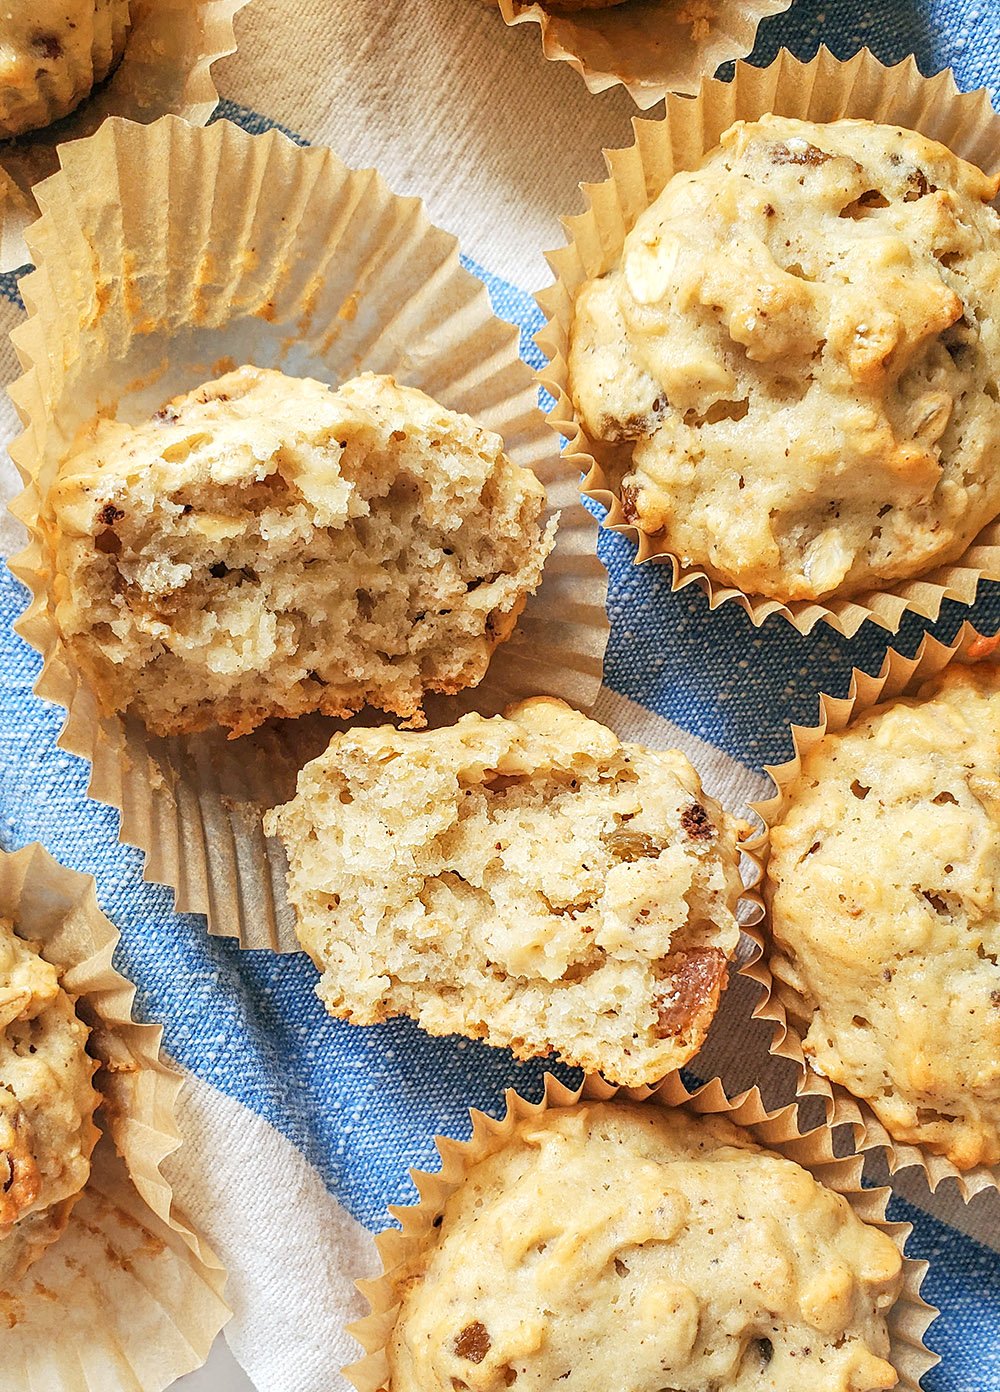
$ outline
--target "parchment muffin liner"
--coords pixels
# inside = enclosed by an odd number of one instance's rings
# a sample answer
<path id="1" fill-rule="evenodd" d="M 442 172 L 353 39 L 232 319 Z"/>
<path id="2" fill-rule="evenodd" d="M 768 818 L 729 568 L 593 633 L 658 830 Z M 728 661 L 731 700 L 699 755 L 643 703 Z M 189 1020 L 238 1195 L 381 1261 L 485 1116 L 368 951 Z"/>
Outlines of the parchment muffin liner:
<path id="1" fill-rule="evenodd" d="M 802 759 L 830 732 L 837 732 L 878 704 L 913 693 L 953 662 L 1000 661 L 1000 641 L 982 636 L 967 622 L 949 646 L 926 634 L 913 658 L 907 658 L 890 647 L 877 676 L 854 669 L 846 698 L 819 695 L 819 724 L 809 727 L 791 726 L 794 756 L 782 765 L 765 768 L 776 789 L 772 798 L 750 804 L 764 826 L 743 846 L 761 872 L 750 892 L 761 906 L 763 919 L 745 929 L 761 946 L 744 969 L 744 974 L 757 982 L 763 994 L 753 1016 L 772 1025 L 771 1055 L 790 1060 L 800 1071 L 800 1093 L 821 1098 L 830 1126 L 849 1126 L 858 1147 L 884 1147 L 890 1173 L 919 1166 L 932 1193 L 944 1179 L 953 1179 L 965 1201 L 984 1190 L 1000 1186 L 1000 1167 L 980 1165 L 961 1172 L 950 1160 L 923 1147 L 893 1139 L 867 1102 L 852 1095 L 841 1085 L 821 1076 L 806 1060 L 801 1043 L 811 1014 L 804 1001 L 785 983 L 774 979 L 768 963 L 768 933 L 769 892 L 766 874 L 771 830 L 788 808 L 791 788 L 801 772 Z"/>
<path id="2" fill-rule="evenodd" d="M 887 1221 L 888 1189 L 862 1187 L 863 1153 L 836 1158 L 833 1134 L 827 1125 L 801 1130 L 796 1103 L 768 1113 L 756 1088 L 730 1100 L 717 1078 L 690 1092 L 676 1073 L 652 1089 L 617 1089 L 595 1077 L 573 1090 L 546 1073 L 542 1099 L 534 1104 L 509 1088 L 505 1094 L 506 1113 L 498 1119 L 471 1108 L 472 1133 L 468 1141 L 436 1137 L 442 1167 L 436 1172 L 410 1171 L 420 1199 L 415 1205 L 388 1209 L 401 1226 L 387 1229 L 375 1240 L 383 1268 L 381 1276 L 357 1283 L 372 1312 L 349 1329 L 365 1351 L 363 1359 L 343 1370 L 358 1392 L 388 1392 L 389 1370 L 386 1350 L 399 1312 L 391 1275 L 421 1246 L 446 1203 L 473 1165 L 502 1148 L 519 1125 L 552 1108 L 573 1106 L 581 1100 L 606 1101 L 616 1097 L 652 1106 L 681 1107 L 697 1115 L 721 1115 L 748 1130 L 755 1141 L 805 1166 L 824 1186 L 843 1194 L 859 1217 L 889 1235 L 902 1253 L 912 1225 Z M 902 1292 L 888 1317 L 891 1346 L 890 1358 L 899 1374 L 899 1392 L 917 1392 L 922 1375 L 939 1361 L 923 1342 L 926 1330 L 938 1312 L 920 1297 L 920 1288 L 928 1263 L 904 1257 Z"/>
<path id="3" fill-rule="evenodd" d="M 639 109 L 649 109 L 669 93 L 690 94 L 697 92 L 701 77 L 713 74 L 722 63 L 748 55 L 754 47 L 758 26 L 763 18 L 788 10 L 792 0 L 632 0 L 606 8 L 561 13 L 533 0 L 497 0 L 506 25 L 538 24 L 543 55 L 548 60 L 567 62 L 583 79 L 589 91 L 595 95 L 615 85 L 623 85 Z"/>
<path id="4" fill-rule="evenodd" d="M 0 272 L 13 270 L 32 260 L 25 239 L 25 232 L 38 215 L 33 187 L 58 169 L 58 146 L 91 135 L 111 115 L 147 123 L 166 114 L 175 114 L 195 125 L 205 125 L 220 99 L 210 70 L 215 61 L 236 51 L 234 17 L 250 0 L 130 0 L 131 25 L 124 54 L 116 68 L 73 113 L 53 125 L 0 144 Z"/>
<path id="5" fill-rule="evenodd" d="M 35 691 L 69 711 L 59 744 L 93 764 L 90 795 L 121 810 L 121 837 L 146 852 L 146 878 L 174 887 L 177 910 L 206 913 L 211 933 L 237 937 L 243 946 L 297 951 L 281 844 L 263 836 L 261 811 L 292 796 L 297 770 L 323 749 L 339 723 L 319 716 L 275 723 L 233 742 L 221 731 L 157 740 L 136 719 L 105 718 L 65 657 L 50 609 L 42 505 L 59 463 L 78 427 L 99 412 L 142 420 L 170 397 L 241 361 L 335 382 L 365 370 L 391 373 L 501 434 L 511 458 L 535 472 L 549 491 L 546 518 L 560 512 L 558 535 L 537 594 L 529 600 L 512 637 L 497 649 L 483 684 L 452 698 L 428 699 L 429 725 L 449 723 L 470 709 L 490 716 L 527 695 L 553 695 L 587 711 L 598 694 L 608 633 L 605 571 L 596 555 L 596 525 L 559 460 L 557 445 L 537 406 L 537 381 L 518 355 L 518 329 L 494 316 L 483 284 L 460 265 L 456 239 L 431 225 L 419 200 L 393 195 L 375 171 L 350 171 L 330 150 L 299 148 L 276 130 L 254 137 L 223 120 L 201 131 L 169 116 L 149 125 L 110 120 L 94 137 L 61 149 L 62 170 L 36 189 L 43 215 L 27 235 L 38 269 L 21 282 L 29 319 L 11 335 L 26 373 L 9 390 L 25 428 L 10 451 L 26 487 L 11 509 L 28 527 L 30 542 L 11 565 L 33 594 L 17 629 L 46 659 Z"/>
<path id="6" fill-rule="evenodd" d="M 225 1274 L 217 1259 L 176 1207 L 161 1165 L 182 1144 L 175 1122 L 175 1102 L 183 1080 L 160 1058 L 161 1028 L 132 1020 L 135 988 L 114 969 L 112 959 L 119 935 L 98 907 L 92 878 L 58 864 L 37 842 L 13 854 L 0 851 L 0 915 L 12 920 L 20 937 L 39 944 L 43 958 L 64 968 L 61 980 L 91 1030 L 89 1052 L 101 1062 L 94 1082 L 103 1099 L 96 1119 L 103 1136 L 94 1152 L 92 1175 L 61 1236 L 19 1281 L 0 1289 L 4 1356 L 0 1363 L 0 1392 L 58 1388 L 63 1392 L 159 1392 L 205 1362 L 214 1339 L 231 1314 L 223 1299 Z"/>
<path id="7" fill-rule="evenodd" d="M 603 152 L 610 177 L 600 184 L 581 184 L 588 206 L 584 213 L 563 219 L 569 244 L 547 255 L 556 280 L 536 297 L 547 321 L 536 340 L 550 361 L 540 377 L 556 401 L 548 421 L 568 442 L 563 450 L 566 468 L 584 475 L 582 491 L 609 511 L 603 525 L 637 541 L 636 564 L 654 561 L 671 565 L 674 591 L 693 584 L 704 590 L 712 610 L 727 602 L 739 603 L 755 626 L 777 613 L 806 635 L 822 620 L 844 636 L 852 636 L 867 619 L 894 633 L 907 611 L 935 620 L 945 598 L 973 604 L 979 578 L 1000 579 L 1000 520 L 987 525 L 959 559 L 907 582 L 852 597 L 782 602 L 724 585 L 660 546 L 657 537 L 628 522 L 606 472 L 616 448 L 589 439 L 577 421 L 568 389 L 567 356 L 576 295 L 584 282 L 609 271 L 620 259 L 625 238 L 641 213 L 656 199 L 675 172 L 697 167 L 731 124 L 769 113 L 821 122 L 852 116 L 912 128 L 947 145 L 957 154 L 989 172 L 1000 166 L 1000 117 L 992 108 L 984 90 L 961 94 L 949 71 L 923 78 L 912 56 L 887 69 L 867 49 L 844 63 L 823 48 L 812 61 L 803 64 L 784 50 L 765 70 L 738 62 L 733 82 L 704 79 L 695 98 L 668 97 L 663 120 L 634 119 L 635 144 L 625 149 Z"/>

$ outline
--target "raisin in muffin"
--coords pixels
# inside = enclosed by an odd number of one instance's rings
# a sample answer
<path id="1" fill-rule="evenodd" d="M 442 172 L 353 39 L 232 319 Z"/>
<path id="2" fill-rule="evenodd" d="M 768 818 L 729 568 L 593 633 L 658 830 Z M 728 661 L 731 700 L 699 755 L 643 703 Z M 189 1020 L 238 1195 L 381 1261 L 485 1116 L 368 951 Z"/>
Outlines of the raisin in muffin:
<path id="1" fill-rule="evenodd" d="M 801 1165 L 755 1146 L 748 1135 L 721 1118 L 696 1118 L 676 1109 L 615 1103 L 552 1109 L 521 1123 L 500 1150 L 472 1164 L 415 1255 L 391 1273 L 401 1305 L 388 1345 L 388 1392 L 499 1392 L 510 1386 L 538 1392 L 565 1386 L 573 1392 L 603 1392 L 625 1384 L 634 1392 L 686 1389 L 863 1392 L 896 1387 L 886 1316 L 901 1290 L 902 1255 L 887 1234 L 860 1221 L 845 1198 L 821 1185 Z"/>
<path id="2" fill-rule="evenodd" d="M 0 1203 L 0 1283 L 15 1282 L 64 1230 L 71 1210 L 90 1176 L 90 1156 L 98 1134 L 92 1118 L 99 1099 L 91 1082 L 97 1065 L 86 1052 L 89 1031 L 76 1014 L 74 1003 L 61 986 L 56 968 L 40 957 L 35 947 L 19 938 L 10 921 L 0 920 Z"/>
<path id="3" fill-rule="evenodd" d="M 770 964 L 790 1012 L 804 1032 L 803 1049 L 817 1070 L 869 1103 L 891 1136 L 947 1156 L 959 1169 L 1000 1162 L 1000 669 L 984 662 L 971 667 L 955 663 L 912 698 L 891 701 L 862 715 L 841 732 L 828 734 L 802 758 L 800 773 L 786 791 L 786 809 L 772 830 L 768 877 L 773 943 Z"/>
<path id="4" fill-rule="evenodd" d="M 569 386 L 582 427 L 605 462 L 625 514 L 667 552 L 741 592 L 790 601 L 853 595 L 911 578 L 959 557 L 1000 510 L 1000 218 L 992 206 L 999 182 L 915 132 L 854 120 L 822 125 L 771 116 L 733 126 L 697 170 L 677 173 L 628 234 L 619 266 L 580 289 L 568 359 Z"/>
<path id="5" fill-rule="evenodd" d="M 368 704 L 420 725 L 425 692 L 452 693 L 482 680 L 495 646 L 511 633 L 526 598 L 537 587 L 556 524 L 543 528 L 544 487 L 507 457 L 500 438 L 389 377 L 365 374 L 333 390 L 318 382 L 245 366 L 173 401 L 145 425 L 99 420 L 62 464 L 47 503 L 56 622 L 72 661 L 83 671 L 105 711 L 130 711 L 158 735 L 192 732 L 216 724 L 242 734 L 270 717 L 318 712 L 347 717 Z"/>
<path id="6" fill-rule="evenodd" d="M 537 697 L 489 720 L 471 713 L 451 727 L 414 735 L 386 727 L 336 735 L 325 753 L 301 770 L 295 799 L 265 817 L 265 830 L 281 837 L 289 857 L 289 895 L 296 912 L 299 939 L 323 973 L 318 991 L 331 1013 L 363 1025 L 406 1013 L 432 1034 L 464 1033 L 529 1057 L 556 1051 L 565 1061 L 623 1084 L 647 1084 L 678 1067 L 696 1052 L 711 1022 L 739 936 L 734 910 L 740 893 L 735 824 L 704 791 L 684 755 L 622 744 L 611 731 L 555 700 Z"/>
<path id="7" fill-rule="evenodd" d="M 129 0 L 0 0 L 0 136 L 11 137 L 45 126 L 71 113 L 114 68 L 124 51 L 129 24 Z"/>

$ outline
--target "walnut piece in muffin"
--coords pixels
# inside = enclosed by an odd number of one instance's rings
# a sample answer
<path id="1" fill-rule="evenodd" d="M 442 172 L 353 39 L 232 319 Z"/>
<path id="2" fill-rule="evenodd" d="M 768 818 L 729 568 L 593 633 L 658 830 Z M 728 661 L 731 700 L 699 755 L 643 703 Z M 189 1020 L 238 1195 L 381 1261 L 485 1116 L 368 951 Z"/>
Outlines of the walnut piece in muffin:
<path id="1" fill-rule="evenodd" d="M 1000 667 L 954 663 L 913 697 L 889 702 L 859 716 L 843 731 L 828 734 L 803 756 L 800 773 L 788 789 L 786 809 L 772 831 L 767 872 L 773 942 L 770 964 L 791 1013 L 804 1030 L 804 1051 L 818 1071 L 868 1102 L 891 1136 L 947 1156 L 959 1169 L 1000 1161 Z"/>
<path id="2" fill-rule="evenodd" d="M 784 601 L 853 595 L 915 576 L 957 558 L 1000 509 L 1000 218 L 991 204 L 1000 182 L 915 132 L 854 120 L 822 125 L 768 116 L 732 127 L 698 169 L 677 173 L 627 236 L 619 266 L 580 289 L 569 350 L 569 385 L 581 424 L 592 441 L 627 446 L 607 456 L 626 518 L 657 538 L 657 545 L 724 584 Z"/>
<path id="3" fill-rule="evenodd" d="M 124 52 L 129 26 L 129 0 L 0 0 L 0 137 L 12 137 L 51 124 L 72 112 L 113 69 Z"/>
<path id="4" fill-rule="evenodd" d="M 10 921 L 0 920 L 0 1215 L 0 1283 L 15 1282 L 64 1230 L 71 1210 L 90 1176 L 90 1156 L 98 1134 L 92 1118 L 99 1099 L 91 1081 L 97 1066 L 86 1050 L 89 1032 L 59 980 L 57 969 L 41 957 L 35 947 L 18 937 Z"/>
<path id="5" fill-rule="evenodd" d="M 431 1034 L 461 1033 L 530 1057 L 556 1052 L 566 1061 L 624 1084 L 650 1083 L 686 1062 L 697 1051 L 711 1022 L 740 936 L 734 910 L 741 890 L 734 822 L 705 792 L 685 756 L 621 743 L 611 731 L 555 700 L 536 697 L 491 720 L 468 714 L 451 727 L 414 735 L 386 727 L 337 734 L 324 754 L 301 770 L 294 800 L 264 817 L 267 833 L 280 835 L 290 858 L 289 885 L 300 940 L 322 972 L 319 994 L 332 1014 L 364 1024 L 407 1013 Z"/>
<path id="6" fill-rule="evenodd" d="M 902 1256 L 887 1234 L 860 1221 L 845 1198 L 822 1185 L 797 1163 L 756 1146 L 748 1135 L 721 1118 L 693 1117 L 678 1109 L 613 1102 L 552 1109 L 519 1124 L 504 1146 L 470 1166 L 417 1254 L 392 1273 L 401 1305 L 388 1345 L 388 1392 L 502 1392 L 513 1385 L 521 1392 L 602 1392 L 625 1385 L 633 1392 L 712 1388 L 716 1392 L 870 1392 L 897 1386 L 885 1316 L 901 1290 Z"/>
<path id="7" fill-rule="evenodd" d="M 245 366 L 171 402 L 145 425 L 100 420 L 63 462 L 47 502 L 55 619 L 73 662 L 82 670 L 106 711 L 130 711 L 158 735 L 185 733 L 219 724 L 240 735 L 272 717 L 314 712 L 347 717 L 369 704 L 420 725 L 425 692 L 453 693 L 482 680 L 495 647 L 511 634 L 553 543 L 555 521 L 543 529 L 544 488 L 532 473 L 509 460 L 499 436 L 388 377 L 365 374 L 333 390 L 318 382 Z"/>

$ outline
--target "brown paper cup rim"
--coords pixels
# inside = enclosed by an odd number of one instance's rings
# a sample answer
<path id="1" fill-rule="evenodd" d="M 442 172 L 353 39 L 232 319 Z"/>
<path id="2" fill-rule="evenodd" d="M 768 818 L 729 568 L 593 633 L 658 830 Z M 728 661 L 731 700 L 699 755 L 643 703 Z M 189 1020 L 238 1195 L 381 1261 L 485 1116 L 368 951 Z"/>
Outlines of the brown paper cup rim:
<path id="1" fill-rule="evenodd" d="M 434 1139 L 442 1165 L 436 1172 L 410 1171 L 419 1196 L 416 1205 L 388 1209 L 400 1227 L 385 1229 L 375 1241 L 384 1271 L 379 1277 L 356 1283 L 372 1312 L 349 1329 L 365 1351 L 365 1357 L 343 1371 L 359 1392 L 384 1392 L 389 1386 L 389 1367 L 386 1350 L 399 1312 L 393 1273 L 412 1256 L 432 1230 L 433 1221 L 474 1164 L 503 1147 L 518 1126 L 552 1108 L 574 1106 L 581 1101 L 608 1101 L 614 1098 L 667 1107 L 681 1107 L 695 1115 L 723 1116 L 748 1131 L 755 1142 L 803 1165 L 820 1183 L 845 1196 L 860 1219 L 888 1234 L 904 1256 L 902 1292 L 888 1316 L 892 1361 L 899 1375 L 901 1392 L 917 1392 L 922 1376 L 940 1360 L 924 1344 L 925 1331 L 939 1312 L 920 1297 L 920 1287 L 929 1263 L 905 1257 L 904 1247 L 913 1225 L 888 1221 L 886 1212 L 890 1189 L 862 1187 L 865 1151 L 837 1158 L 831 1128 L 823 1125 L 803 1131 L 799 1127 L 797 1101 L 768 1113 L 756 1088 L 729 1100 L 718 1077 L 689 1092 L 679 1074 L 672 1075 L 653 1089 L 618 1089 L 597 1078 L 587 1078 L 579 1087 L 571 1089 L 546 1072 L 542 1099 L 531 1103 L 512 1088 L 505 1091 L 505 1112 L 499 1119 L 470 1108 L 471 1136 L 466 1142 L 439 1136 Z"/>
<path id="2" fill-rule="evenodd" d="M 663 120 L 633 119 L 634 142 L 629 148 L 603 151 L 610 177 L 602 183 L 580 185 L 588 206 L 583 213 L 562 219 L 568 244 L 547 255 L 556 283 L 535 296 L 547 322 L 535 338 L 549 362 L 539 375 L 555 402 L 548 416 L 551 427 L 567 440 L 563 453 L 567 468 L 584 475 L 581 491 L 608 511 L 602 526 L 629 537 L 637 546 L 635 563 L 657 562 L 671 565 L 674 592 L 694 584 L 706 594 L 710 609 L 736 602 L 756 627 L 777 614 L 806 635 L 821 621 L 849 638 L 868 620 L 895 634 L 907 611 L 936 621 L 945 598 L 972 605 L 980 578 L 1000 580 L 1000 519 L 987 525 L 958 560 L 900 584 L 850 597 L 782 602 L 724 585 L 670 551 L 660 550 L 657 537 L 628 522 L 592 443 L 577 422 L 568 389 L 567 354 L 576 294 L 586 280 L 606 272 L 619 260 L 625 238 L 639 215 L 657 198 L 676 171 L 695 168 L 735 121 L 757 119 L 767 112 L 825 123 L 848 116 L 914 128 L 988 171 L 1000 165 L 1000 116 L 992 109 L 985 89 L 960 93 L 949 70 L 925 79 L 911 56 L 893 67 L 885 67 L 866 49 L 844 62 L 824 48 L 806 64 L 784 51 L 764 70 L 739 61 L 732 82 L 703 79 L 694 98 L 669 96 Z"/>
<path id="3" fill-rule="evenodd" d="M 26 487 L 11 509 L 29 528 L 29 545 L 10 563 L 33 597 L 16 628 L 46 658 L 35 692 L 68 710 L 59 745 L 91 762 L 90 795 L 121 810 L 121 838 L 146 852 L 146 877 L 174 887 L 177 910 L 206 913 L 211 932 L 237 938 L 245 946 L 298 951 L 280 843 L 263 835 L 261 811 L 291 797 L 299 768 L 325 748 L 336 723 L 305 716 L 229 742 L 221 732 L 156 740 L 133 718 L 103 717 L 68 661 L 50 609 L 43 503 L 62 454 L 97 408 L 141 420 L 168 398 L 217 374 L 220 361 L 249 362 L 336 382 L 366 370 L 390 373 L 502 435 L 509 456 L 534 472 L 548 490 L 547 520 L 559 513 L 558 533 L 537 593 L 528 600 L 513 636 L 497 648 L 483 683 L 452 698 L 428 699 L 429 724 L 449 723 L 470 709 L 489 716 L 528 696 L 552 695 L 588 711 L 599 693 L 609 628 L 605 607 L 608 575 L 596 554 L 597 524 L 582 502 L 537 404 L 537 378 L 519 356 L 519 330 L 493 315 L 486 287 L 460 264 L 457 239 L 432 225 L 419 199 L 395 196 L 375 170 L 349 170 L 330 149 L 298 147 L 276 130 L 252 136 L 226 120 L 200 130 L 170 116 L 148 125 L 109 120 L 93 138 L 60 149 L 61 170 L 36 190 L 43 215 L 27 235 L 38 269 L 21 282 L 29 318 L 11 335 L 25 373 L 9 390 L 25 429 L 10 450 Z M 169 202 L 163 184 L 149 173 L 169 169 Z"/>
<path id="4" fill-rule="evenodd" d="M 54 124 L 0 145 L 0 272 L 14 270 L 32 260 L 24 235 L 39 213 L 33 187 L 57 169 L 59 145 L 91 135 L 107 117 L 116 116 L 147 122 L 169 113 L 203 126 L 217 107 L 219 95 L 212 72 L 214 62 L 236 51 L 234 18 L 251 0 L 130 0 L 131 25 L 123 57 L 109 77 L 99 84 L 74 112 Z"/>
<path id="5" fill-rule="evenodd" d="M 497 0 L 504 22 L 509 26 L 531 23 L 539 25 L 542 53 L 548 60 L 568 63 L 580 76 L 593 95 L 622 84 L 639 109 L 649 109 L 669 93 L 688 94 L 697 92 L 701 76 L 713 73 L 725 62 L 748 55 L 753 48 L 761 19 L 787 11 L 793 0 L 745 0 L 732 4 L 701 0 L 632 0 L 606 8 L 569 12 L 550 9 L 535 0 Z"/>
<path id="6" fill-rule="evenodd" d="M 43 1299 L 46 1286 L 55 1289 L 57 1318 L 72 1318 L 61 1256 L 82 1241 L 90 1264 L 71 1289 L 87 1291 L 96 1316 L 86 1335 L 101 1381 L 85 1384 L 95 1392 L 130 1392 L 139 1383 L 150 1392 L 157 1392 L 206 1361 L 213 1340 L 231 1314 L 222 1297 L 227 1275 L 218 1260 L 175 1203 L 162 1163 L 183 1145 L 174 1114 L 183 1079 L 161 1057 L 162 1028 L 133 1019 L 135 987 L 112 966 L 120 935 L 98 906 L 94 879 L 57 863 L 37 842 L 14 853 L 0 852 L 0 914 L 13 920 L 19 935 L 40 945 L 41 955 L 61 969 L 61 979 L 91 1031 L 89 1050 L 100 1064 L 94 1083 L 101 1097 L 96 1121 L 114 1148 L 99 1141 L 91 1178 L 62 1235 L 0 1299 L 15 1312 L 14 1331 L 28 1319 L 28 1329 L 8 1351 L 0 1377 L 1 1386 L 34 1386 L 64 1361 L 65 1387 L 84 1387 L 75 1348 L 52 1343 L 53 1327 L 43 1325 L 33 1337 L 45 1347 L 32 1349 L 31 1310 L 51 1304 Z M 114 1248 L 127 1230 L 144 1236 L 127 1305 L 115 1305 L 111 1296 L 121 1261 Z M 162 1340 L 149 1338 L 150 1325 L 168 1333 Z M 92 1212 L 75 1224 L 90 1195 Z M 142 1268 L 152 1253 L 154 1266 Z"/>
<path id="7" fill-rule="evenodd" d="M 760 920 L 748 929 L 761 948 L 745 971 L 759 985 L 762 995 L 753 1016 L 773 1025 L 770 1054 L 792 1061 L 800 1071 L 799 1092 L 823 1100 L 829 1126 L 849 1126 L 858 1146 L 884 1148 L 890 1173 L 916 1167 L 921 1169 L 932 1192 L 946 1179 L 953 1180 L 966 1202 L 979 1192 L 1000 1186 L 1000 1167 L 981 1165 L 961 1171 L 948 1159 L 921 1146 L 895 1140 L 867 1103 L 813 1070 L 804 1056 L 801 1036 L 789 1014 L 802 1018 L 806 1009 L 788 985 L 774 980 L 767 958 L 767 913 L 764 888 L 771 829 L 787 809 L 790 788 L 800 774 L 803 756 L 817 746 L 828 732 L 841 731 L 856 718 L 879 705 L 916 692 L 920 686 L 954 662 L 1000 661 L 995 643 L 966 622 L 950 645 L 925 634 L 915 655 L 910 659 L 890 647 L 876 676 L 854 668 L 846 698 L 819 694 L 819 723 L 809 727 L 791 725 L 794 756 L 783 764 L 764 768 L 776 790 L 770 798 L 750 804 L 763 825 L 743 846 L 761 870 L 749 892 L 760 907 Z"/>

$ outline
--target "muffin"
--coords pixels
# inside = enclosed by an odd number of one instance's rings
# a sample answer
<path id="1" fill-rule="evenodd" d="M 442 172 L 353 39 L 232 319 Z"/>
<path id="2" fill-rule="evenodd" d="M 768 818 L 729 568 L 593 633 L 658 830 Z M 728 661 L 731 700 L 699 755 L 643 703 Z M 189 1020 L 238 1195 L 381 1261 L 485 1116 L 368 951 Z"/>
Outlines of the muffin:
<path id="1" fill-rule="evenodd" d="M 620 265 L 580 288 L 568 352 L 568 384 L 579 420 L 620 497 L 625 519 L 656 538 L 656 545 L 726 586 L 785 602 L 852 595 L 916 576 L 957 558 L 1000 509 L 1000 397 L 995 366 L 1000 356 L 1000 218 L 990 205 L 1000 182 L 915 132 L 853 119 L 823 125 L 770 116 L 733 126 L 697 169 L 676 174 L 626 237 Z"/>
<path id="2" fill-rule="evenodd" d="M 650 1083 L 683 1064 L 697 1051 L 714 1014 L 739 937 L 735 908 L 741 891 L 734 821 L 705 793 L 685 756 L 621 743 L 611 731 L 554 699 L 537 698 L 513 706 L 504 717 L 465 716 L 452 727 L 415 735 L 386 727 L 336 734 L 326 751 L 300 771 L 295 799 L 265 816 L 265 830 L 283 841 L 289 861 L 288 886 L 300 940 L 322 973 L 318 991 L 330 1014 L 364 1025 L 406 1014 L 432 1035 L 456 1033 L 510 1048 L 521 1058 L 550 1054 L 626 1086 Z"/>
<path id="3" fill-rule="evenodd" d="M 99 1099 L 91 1082 L 97 1065 L 87 1053 L 88 1030 L 76 1013 L 73 1001 L 60 984 L 58 970 L 40 957 L 36 947 L 19 939 L 11 922 L 0 918 L 0 1111 L 0 1284 L 17 1280 L 62 1233 L 90 1175 L 90 1158 L 98 1133 L 92 1118 Z"/>
<path id="4" fill-rule="evenodd" d="M 773 939 L 770 965 L 793 1019 L 804 1032 L 803 1049 L 817 1071 L 868 1103 L 891 1136 L 948 1157 L 959 1170 L 1000 1160 L 1000 668 L 983 662 L 972 667 L 955 663 L 913 697 L 881 704 L 805 752 L 777 825 L 773 826 L 767 874 Z"/>
<path id="5" fill-rule="evenodd" d="M 471 1165 L 414 1256 L 391 1272 L 400 1304 L 388 1347 L 388 1392 L 567 1388 L 574 1392 L 602 1392 L 619 1385 L 623 1368 L 633 1392 L 661 1392 L 665 1389 L 806 1389 L 812 1392 L 865 1392 L 897 1386 L 885 1316 L 902 1288 L 902 1257 L 888 1235 L 860 1221 L 844 1197 L 825 1188 L 797 1163 L 760 1148 L 724 1118 L 692 1117 L 678 1109 L 615 1103 L 552 1109 L 520 1123 L 503 1148 Z"/>
<path id="6" fill-rule="evenodd" d="M 347 717 L 369 704 L 420 726 L 425 692 L 453 693 L 481 681 L 495 646 L 510 635 L 527 597 L 537 587 L 556 524 L 541 528 L 544 490 L 536 477 L 507 458 L 500 437 L 388 377 L 365 374 L 333 390 L 318 382 L 244 366 L 172 401 L 143 425 L 98 419 L 62 462 L 46 506 L 57 629 L 105 712 L 130 712 L 157 735 L 193 732 L 218 724 L 240 735 L 269 718 L 314 712 Z"/>
<path id="7" fill-rule="evenodd" d="M 124 52 L 129 23 L 129 0 L 0 0 L 0 137 L 13 137 L 50 124 L 71 113 L 114 68 Z"/>

